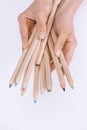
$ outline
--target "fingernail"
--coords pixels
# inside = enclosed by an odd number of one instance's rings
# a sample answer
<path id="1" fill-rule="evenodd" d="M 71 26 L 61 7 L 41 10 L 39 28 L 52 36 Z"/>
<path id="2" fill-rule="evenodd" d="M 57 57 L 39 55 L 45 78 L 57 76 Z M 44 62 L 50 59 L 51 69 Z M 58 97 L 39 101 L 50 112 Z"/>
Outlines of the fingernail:
<path id="1" fill-rule="evenodd" d="M 59 48 L 56 53 L 56 56 L 59 57 L 61 52 L 61 50 Z"/>
<path id="2" fill-rule="evenodd" d="M 39 37 L 42 39 L 46 38 L 45 37 L 45 33 L 44 32 L 40 32 Z"/>

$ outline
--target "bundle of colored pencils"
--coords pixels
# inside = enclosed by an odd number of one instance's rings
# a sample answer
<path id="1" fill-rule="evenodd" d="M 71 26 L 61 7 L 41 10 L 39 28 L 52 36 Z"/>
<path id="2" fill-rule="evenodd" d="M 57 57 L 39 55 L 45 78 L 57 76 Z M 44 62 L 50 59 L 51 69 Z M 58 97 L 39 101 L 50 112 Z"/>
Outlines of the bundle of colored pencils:
<path id="1" fill-rule="evenodd" d="M 29 39 L 29 47 L 26 49 L 24 49 L 21 57 L 11 78 L 9 87 L 12 87 L 14 83 L 15 85 L 19 84 L 22 80 L 21 95 L 24 95 L 28 86 L 29 80 L 34 66 L 34 78 L 33 95 L 34 101 L 36 102 L 38 97 L 39 91 L 39 89 L 41 93 L 44 93 L 46 89 L 48 92 L 52 90 L 52 83 L 51 70 L 50 63 L 53 62 L 56 70 L 61 88 L 65 91 L 65 82 L 64 75 L 65 75 L 70 86 L 73 88 L 73 80 L 68 67 L 63 53 L 61 49 L 60 55 L 61 56 L 57 57 L 54 52 L 54 44 L 56 43 L 57 37 L 57 36 L 53 28 L 53 24 L 54 18 L 56 11 L 57 8 L 60 2 L 60 0 L 54 0 L 54 2 L 53 7 L 48 19 L 47 24 L 47 31 L 45 39 L 41 40 L 38 35 L 37 30 L 37 25 L 35 24 L 33 28 L 32 32 Z M 70 34 L 67 29 L 63 32 L 62 47 L 63 48 L 65 42 L 69 36 Z"/>

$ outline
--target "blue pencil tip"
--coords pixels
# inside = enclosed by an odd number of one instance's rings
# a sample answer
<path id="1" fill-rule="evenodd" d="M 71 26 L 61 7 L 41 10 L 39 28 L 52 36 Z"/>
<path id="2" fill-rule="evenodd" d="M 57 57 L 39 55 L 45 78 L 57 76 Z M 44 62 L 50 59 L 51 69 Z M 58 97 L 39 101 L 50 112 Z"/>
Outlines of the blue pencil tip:
<path id="1" fill-rule="evenodd" d="M 15 87 L 19 84 L 15 83 Z"/>
<path id="2" fill-rule="evenodd" d="M 75 87 L 71 86 L 72 89 L 75 89 L 73 88 Z"/>
<path id="3" fill-rule="evenodd" d="M 36 99 L 35 101 L 34 99 L 34 103 L 37 103 Z"/>

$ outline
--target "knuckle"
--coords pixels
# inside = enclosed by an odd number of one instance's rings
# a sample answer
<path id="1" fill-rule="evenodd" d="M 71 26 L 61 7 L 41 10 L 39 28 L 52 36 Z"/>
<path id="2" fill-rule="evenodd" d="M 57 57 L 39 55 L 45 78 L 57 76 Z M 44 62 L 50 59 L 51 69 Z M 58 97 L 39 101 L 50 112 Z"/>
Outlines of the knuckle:
<path id="1" fill-rule="evenodd" d="M 18 17 L 17 19 L 19 23 L 21 19 L 22 21 L 23 16 L 22 12 Z"/>
<path id="2" fill-rule="evenodd" d="M 41 18 L 44 19 L 46 17 L 44 12 L 42 11 L 38 11 L 36 14 L 37 18 Z"/>

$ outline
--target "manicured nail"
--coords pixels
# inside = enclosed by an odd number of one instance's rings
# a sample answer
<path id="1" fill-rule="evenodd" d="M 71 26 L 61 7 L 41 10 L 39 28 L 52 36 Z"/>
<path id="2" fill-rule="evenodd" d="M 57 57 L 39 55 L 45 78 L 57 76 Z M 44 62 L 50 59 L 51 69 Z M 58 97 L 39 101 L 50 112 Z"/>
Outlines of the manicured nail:
<path id="1" fill-rule="evenodd" d="M 40 32 L 39 37 L 42 39 L 46 38 L 45 37 L 45 33 L 44 32 Z"/>
<path id="2" fill-rule="evenodd" d="M 59 57 L 61 52 L 61 50 L 59 48 L 56 53 L 56 56 Z"/>

